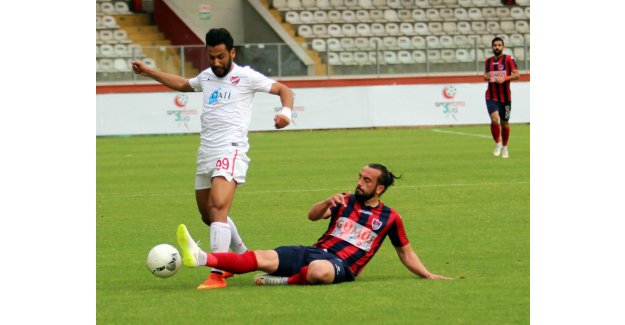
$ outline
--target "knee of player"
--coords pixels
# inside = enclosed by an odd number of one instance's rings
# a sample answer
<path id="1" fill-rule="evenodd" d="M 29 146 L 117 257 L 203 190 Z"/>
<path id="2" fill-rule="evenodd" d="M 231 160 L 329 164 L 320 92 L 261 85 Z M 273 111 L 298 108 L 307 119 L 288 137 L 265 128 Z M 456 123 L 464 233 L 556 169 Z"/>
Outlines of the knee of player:
<path id="1" fill-rule="evenodd" d="M 327 261 L 323 261 L 319 260 L 320 261 L 314 261 L 310 263 L 307 276 L 308 281 L 313 284 L 318 283 L 328 284 L 333 282 L 334 278 L 334 269 L 331 263 Z"/>

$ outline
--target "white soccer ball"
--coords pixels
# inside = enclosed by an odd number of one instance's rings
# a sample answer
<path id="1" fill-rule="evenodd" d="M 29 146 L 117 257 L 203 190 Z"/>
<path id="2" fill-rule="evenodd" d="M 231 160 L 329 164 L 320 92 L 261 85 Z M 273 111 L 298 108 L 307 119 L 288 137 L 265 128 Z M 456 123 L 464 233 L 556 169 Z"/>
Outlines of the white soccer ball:
<path id="1" fill-rule="evenodd" d="M 168 278 L 175 274 L 181 266 L 181 257 L 176 248 L 168 244 L 159 244 L 151 249 L 149 253 L 148 252 L 147 263 L 148 267 L 151 273 L 156 276 L 162 278 Z"/>

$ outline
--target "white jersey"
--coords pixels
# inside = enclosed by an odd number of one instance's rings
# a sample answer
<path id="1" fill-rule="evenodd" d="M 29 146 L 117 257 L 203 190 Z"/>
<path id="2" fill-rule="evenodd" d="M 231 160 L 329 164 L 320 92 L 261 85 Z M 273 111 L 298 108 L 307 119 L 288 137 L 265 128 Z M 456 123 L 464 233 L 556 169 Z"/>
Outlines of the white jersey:
<path id="1" fill-rule="evenodd" d="M 207 152 L 222 149 L 233 144 L 246 152 L 249 146 L 247 134 L 251 121 L 251 110 L 253 97 L 255 92 L 269 92 L 274 81 L 248 67 L 241 67 L 232 62 L 233 68 L 227 75 L 222 78 L 217 77 L 209 67 L 196 77 L 189 80 L 190 85 L 194 90 L 203 92 L 203 111 L 201 115 L 201 140 L 199 152 Z"/>

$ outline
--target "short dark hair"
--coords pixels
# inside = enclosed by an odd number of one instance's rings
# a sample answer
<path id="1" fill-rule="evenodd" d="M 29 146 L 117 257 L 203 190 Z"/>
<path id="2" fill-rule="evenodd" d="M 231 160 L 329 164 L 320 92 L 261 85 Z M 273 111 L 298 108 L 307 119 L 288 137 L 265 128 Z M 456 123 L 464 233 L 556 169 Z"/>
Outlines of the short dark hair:
<path id="1" fill-rule="evenodd" d="M 377 181 L 378 185 L 382 185 L 386 188 L 379 194 L 382 195 L 388 188 L 394 184 L 394 180 L 399 178 L 402 176 L 397 176 L 395 175 L 391 172 L 383 165 L 375 163 L 371 163 L 367 165 L 367 167 L 379 170 L 382 173 Z"/>
<path id="2" fill-rule="evenodd" d="M 494 44 L 496 41 L 500 41 L 503 43 L 501 44 L 505 46 L 505 44 L 502 38 L 498 37 L 495 37 L 491 42 L 491 46 L 494 45 Z"/>
<path id="3" fill-rule="evenodd" d="M 205 38 L 206 46 L 210 46 L 214 47 L 224 43 L 228 51 L 232 50 L 234 42 L 232 37 L 228 30 L 224 28 L 213 28 L 208 31 Z"/>

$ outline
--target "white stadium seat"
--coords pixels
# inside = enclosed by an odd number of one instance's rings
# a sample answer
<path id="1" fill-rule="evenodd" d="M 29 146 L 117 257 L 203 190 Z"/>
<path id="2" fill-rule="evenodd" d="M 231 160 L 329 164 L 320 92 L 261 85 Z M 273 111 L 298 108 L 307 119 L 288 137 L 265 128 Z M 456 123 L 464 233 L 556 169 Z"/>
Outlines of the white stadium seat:
<path id="1" fill-rule="evenodd" d="M 373 21 L 378 22 L 385 22 L 384 11 L 380 10 L 371 10 L 370 12 L 370 16 Z"/>
<path id="2" fill-rule="evenodd" d="M 515 47 L 523 47 L 525 42 L 523 35 L 517 33 L 515 34 L 510 35 L 510 46 Z"/>
<path id="3" fill-rule="evenodd" d="M 314 24 L 315 22 L 314 16 L 312 12 L 310 11 L 301 11 L 299 15 L 302 22 L 302 23 L 309 24 Z"/>
<path id="4" fill-rule="evenodd" d="M 384 17 L 385 21 L 390 22 L 399 22 L 400 20 L 396 11 L 392 9 L 387 9 L 385 10 L 384 11 Z"/>
<path id="5" fill-rule="evenodd" d="M 396 52 L 391 51 L 384 51 L 384 61 L 389 64 L 397 64 L 399 63 Z"/>
<path id="6" fill-rule="evenodd" d="M 484 22 L 482 21 L 472 21 L 471 24 L 471 28 L 475 34 L 482 34 L 486 32 L 486 26 Z"/>
<path id="7" fill-rule="evenodd" d="M 414 64 L 415 62 L 412 56 L 411 52 L 403 50 L 397 53 L 399 63 L 406 64 Z"/>
<path id="8" fill-rule="evenodd" d="M 280 11 L 284 11 L 288 10 L 287 0 L 273 0 L 272 3 L 273 7 L 278 10 Z"/>
<path id="9" fill-rule="evenodd" d="M 116 57 L 126 57 L 130 56 L 130 53 L 128 52 L 128 48 L 126 45 L 122 44 L 116 44 L 114 47 L 114 52 Z"/>
<path id="10" fill-rule="evenodd" d="M 340 59 L 338 53 L 330 52 L 328 52 L 328 64 L 332 66 L 335 65 L 340 65 L 342 64 Z"/>
<path id="11" fill-rule="evenodd" d="M 464 8 L 455 8 L 454 13 L 455 18 L 459 21 L 465 21 L 469 20 L 469 18 L 467 10 Z"/>
<path id="12" fill-rule="evenodd" d="M 491 21 L 492 20 L 498 20 L 498 19 L 495 8 L 491 7 L 484 7 L 486 8 L 482 8 L 482 16 L 483 16 L 485 20 Z"/>
<path id="13" fill-rule="evenodd" d="M 366 65 L 370 64 L 368 53 L 360 51 L 354 53 L 354 61 L 359 65 Z"/>
<path id="14" fill-rule="evenodd" d="M 401 35 L 400 28 L 399 30 L 399 25 L 396 23 L 387 23 L 385 26 L 385 31 L 387 35 L 390 35 L 397 36 Z"/>
<path id="15" fill-rule="evenodd" d="M 427 53 L 428 61 L 431 63 L 441 63 L 443 62 L 441 56 L 441 54 L 439 50 L 428 50 Z"/>
<path id="16" fill-rule="evenodd" d="M 328 37 L 329 35 L 328 36 L 327 26 L 322 24 L 316 24 L 312 26 L 312 28 L 313 34 L 317 37 Z"/>
<path id="17" fill-rule="evenodd" d="M 441 47 L 439 37 L 431 35 L 426 37 L 426 42 L 428 50 L 429 49 L 440 49 Z"/>
<path id="18" fill-rule="evenodd" d="M 313 50 L 320 52 L 325 52 L 326 50 L 326 41 L 323 39 L 313 39 L 311 43 L 311 46 Z"/>
<path id="19" fill-rule="evenodd" d="M 114 3 L 114 7 L 116 15 L 117 14 L 129 14 L 130 12 L 127 2 L 119 1 Z"/>
<path id="20" fill-rule="evenodd" d="M 441 9 L 440 10 L 440 16 L 443 21 L 455 21 L 454 10 L 450 8 L 443 8 Z"/>
<path id="21" fill-rule="evenodd" d="M 473 33 L 471 27 L 471 26 L 468 22 L 464 21 L 461 21 L 457 23 L 458 32 L 465 35 Z"/>
<path id="22" fill-rule="evenodd" d="M 513 33 L 517 32 L 513 21 L 501 21 L 500 25 L 501 29 L 504 33 Z"/>
<path id="23" fill-rule="evenodd" d="M 431 8 L 426 10 L 426 15 L 429 21 L 440 21 L 441 19 L 441 17 L 438 9 Z"/>
<path id="24" fill-rule="evenodd" d="M 370 28 L 369 24 L 361 23 L 356 25 L 356 30 L 359 36 L 369 36 L 373 35 Z"/>
<path id="25" fill-rule="evenodd" d="M 372 0 L 359 0 L 358 2 L 358 6 L 363 9 L 375 9 L 375 7 Z"/>
<path id="26" fill-rule="evenodd" d="M 458 0 L 458 5 L 462 7 L 472 7 L 473 5 L 472 1 L 470 0 Z"/>
<path id="27" fill-rule="evenodd" d="M 443 30 L 442 23 L 440 22 L 430 22 L 429 24 L 428 22 L 428 27 L 431 34 L 437 35 L 441 35 L 444 33 Z"/>
<path id="28" fill-rule="evenodd" d="M 488 21 L 486 24 L 486 29 L 488 33 L 493 34 L 498 34 L 502 33 L 502 31 L 500 25 L 498 21 Z"/>
<path id="29" fill-rule="evenodd" d="M 467 50 L 465 49 L 457 49 L 456 52 L 456 57 L 457 61 L 462 62 L 470 62 L 472 61 Z"/>
<path id="30" fill-rule="evenodd" d="M 333 52 L 338 52 L 343 50 L 339 39 L 335 38 L 331 38 L 327 39 L 327 50 Z"/>
<path id="31" fill-rule="evenodd" d="M 342 27 L 342 32 L 344 36 L 350 37 L 354 37 L 358 36 L 358 34 L 355 25 L 351 24 L 343 24 Z"/>
<path id="32" fill-rule="evenodd" d="M 316 1 L 314 0 L 302 0 L 301 2 L 303 7 L 307 10 L 315 10 L 317 9 L 316 5 Z"/>
<path id="33" fill-rule="evenodd" d="M 401 36 L 397 38 L 397 44 L 400 49 L 407 49 L 411 50 L 413 49 L 413 45 L 410 38 L 406 36 Z"/>
<path id="34" fill-rule="evenodd" d="M 448 35 L 454 35 L 459 32 L 458 31 L 456 22 L 452 21 L 447 21 L 443 22 L 443 31 Z"/>
<path id="35" fill-rule="evenodd" d="M 115 8 L 113 3 L 109 2 L 104 2 L 100 4 L 100 12 L 105 14 L 110 15 L 115 14 Z"/>
<path id="36" fill-rule="evenodd" d="M 342 52 L 339 54 L 339 58 L 342 64 L 345 65 L 354 65 L 356 64 L 356 60 L 355 62 L 354 57 L 353 52 Z"/>
<path id="37" fill-rule="evenodd" d="M 484 18 L 482 15 L 482 11 L 478 8 L 470 8 L 468 11 L 469 18 L 472 20 L 484 20 Z"/>
<path id="38" fill-rule="evenodd" d="M 371 18 L 368 11 L 364 10 L 358 10 L 356 13 L 357 20 L 360 22 L 371 22 Z"/>
<path id="39" fill-rule="evenodd" d="M 428 26 L 426 23 L 418 22 L 414 25 L 415 34 L 420 35 L 429 35 L 430 33 Z"/>
<path id="40" fill-rule="evenodd" d="M 412 19 L 418 22 L 423 22 L 427 21 L 427 17 L 426 12 L 422 9 L 416 9 L 412 10 Z"/>
<path id="41" fill-rule="evenodd" d="M 422 36 L 413 36 L 411 39 L 411 41 L 413 48 L 418 49 L 425 49 L 426 47 L 426 41 L 424 37 Z"/>
<path id="42" fill-rule="evenodd" d="M 386 32 L 384 27 L 385 26 L 380 23 L 374 23 L 370 25 L 372 33 L 372 34 L 376 36 L 385 36 L 386 34 Z"/>
<path id="43" fill-rule="evenodd" d="M 514 7 L 510 9 L 510 15 L 513 19 L 518 20 L 526 19 L 525 12 L 521 7 Z"/>
<path id="44" fill-rule="evenodd" d="M 442 48 L 455 48 L 456 46 L 454 42 L 452 37 L 448 35 L 443 35 L 439 37 L 440 43 L 440 44 Z"/>
<path id="45" fill-rule="evenodd" d="M 397 42 L 397 38 L 395 37 L 389 36 L 385 36 L 387 37 L 383 37 L 382 42 L 385 49 L 395 50 L 399 49 L 398 43 Z"/>
<path id="46" fill-rule="evenodd" d="M 344 10 L 342 13 L 342 18 L 344 22 L 351 23 L 357 22 L 357 20 L 356 13 L 352 10 Z"/>
<path id="47" fill-rule="evenodd" d="M 347 7 L 349 9 L 355 9 L 359 7 L 359 0 L 344 0 L 345 7 Z"/>
<path id="48" fill-rule="evenodd" d="M 387 6 L 391 8 L 397 9 L 401 9 L 402 8 L 402 4 L 400 0 L 387 0 Z"/>
<path id="49" fill-rule="evenodd" d="M 458 62 L 457 57 L 456 59 L 456 54 L 455 50 L 449 49 L 445 49 L 441 50 L 441 57 L 444 62 L 449 63 L 453 63 Z"/>
<path id="50" fill-rule="evenodd" d="M 344 50 L 349 51 L 355 50 L 356 49 L 354 39 L 352 38 L 341 38 L 340 40 L 341 46 Z"/>
<path id="51" fill-rule="evenodd" d="M 397 11 L 398 17 L 401 20 L 399 21 L 407 22 L 411 22 L 412 20 L 412 14 L 410 10 L 406 9 L 401 9 Z"/>
<path id="52" fill-rule="evenodd" d="M 316 7 L 321 10 L 331 10 L 332 8 L 330 4 L 329 0 L 316 0 Z"/>
<path id="53" fill-rule="evenodd" d="M 430 8 L 430 5 L 428 0 L 415 0 L 415 6 L 419 8 L 424 9 Z"/>
<path id="54" fill-rule="evenodd" d="M 112 59 L 100 59 L 99 61 L 100 71 L 103 72 L 111 72 L 115 71 L 115 69 L 114 64 Z"/>
<path id="55" fill-rule="evenodd" d="M 496 8 L 497 17 L 501 20 L 507 20 L 512 19 L 511 15 L 510 14 L 510 9 L 507 7 L 500 7 Z"/>
<path id="56" fill-rule="evenodd" d="M 332 10 L 328 12 L 328 20 L 332 23 L 339 23 L 343 22 L 341 13 L 337 10 Z"/>
<path id="57" fill-rule="evenodd" d="M 459 48 L 463 48 L 468 47 L 473 45 L 474 44 L 470 44 L 468 39 L 466 35 L 455 35 L 453 36 L 454 44 Z"/>
<path id="58" fill-rule="evenodd" d="M 370 48 L 369 41 L 367 38 L 363 37 L 356 37 L 354 43 L 355 41 L 355 47 L 360 50 L 368 50 L 373 48 Z"/>
<path id="59" fill-rule="evenodd" d="M 298 13 L 299 12 L 291 11 L 287 11 L 285 14 L 285 22 L 289 23 L 290 24 L 301 24 L 302 22 Z"/>
<path id="60" fill-rule="evenodd" d="M 128 63 L 127 59 L 120 58 L 116 58 L 115 60 L 114 58 L 114 67 L 115 71 L 122 72 L 128 72 L 132 71 Z"/>
<path id="61" fill-rule="evenodd" d="M 307 25 L 299 25 L 298 28 L 297 32 L 299 36 L 307 38 L 313 37 L 314 35 L 311 27 Z"/>
<path id="62" fill-rule="evenodd" d="M 411 23 L 407 23 L 405 22 L 400 24 L 400 34 L 407 36 L 411 36 L 415 34 L 413 26 Z"/>
<path id="63" fill-rule="evenodd" d="M 287 0 L 287 6 L 289 9 L 290 10 L 300 10 L 304 9 L 302 5 L 300 0 Z"/>
<path id="64" fill-rule="evenodd" d="M 426 63 L 427 59 L 425 51 L 419 50 L 414 50 L 416 51 L 412 51 L 412 56 L 415 63 Z"/>
<path id="65" fill-rule="evenodd" d="M 313 13 L 315 23 L 329 23 L 330 21 L 326 12 L 327 11 L 318 10 L 314 12 Z"/>
<path id="66" fill-rule="evenodd" d="M 530 33 L 530 28 L 529 24 L 525 21 L 521 20 L 522 21 L 516 21 L 515 24 L 516 31 L 519 33 Z"/>

